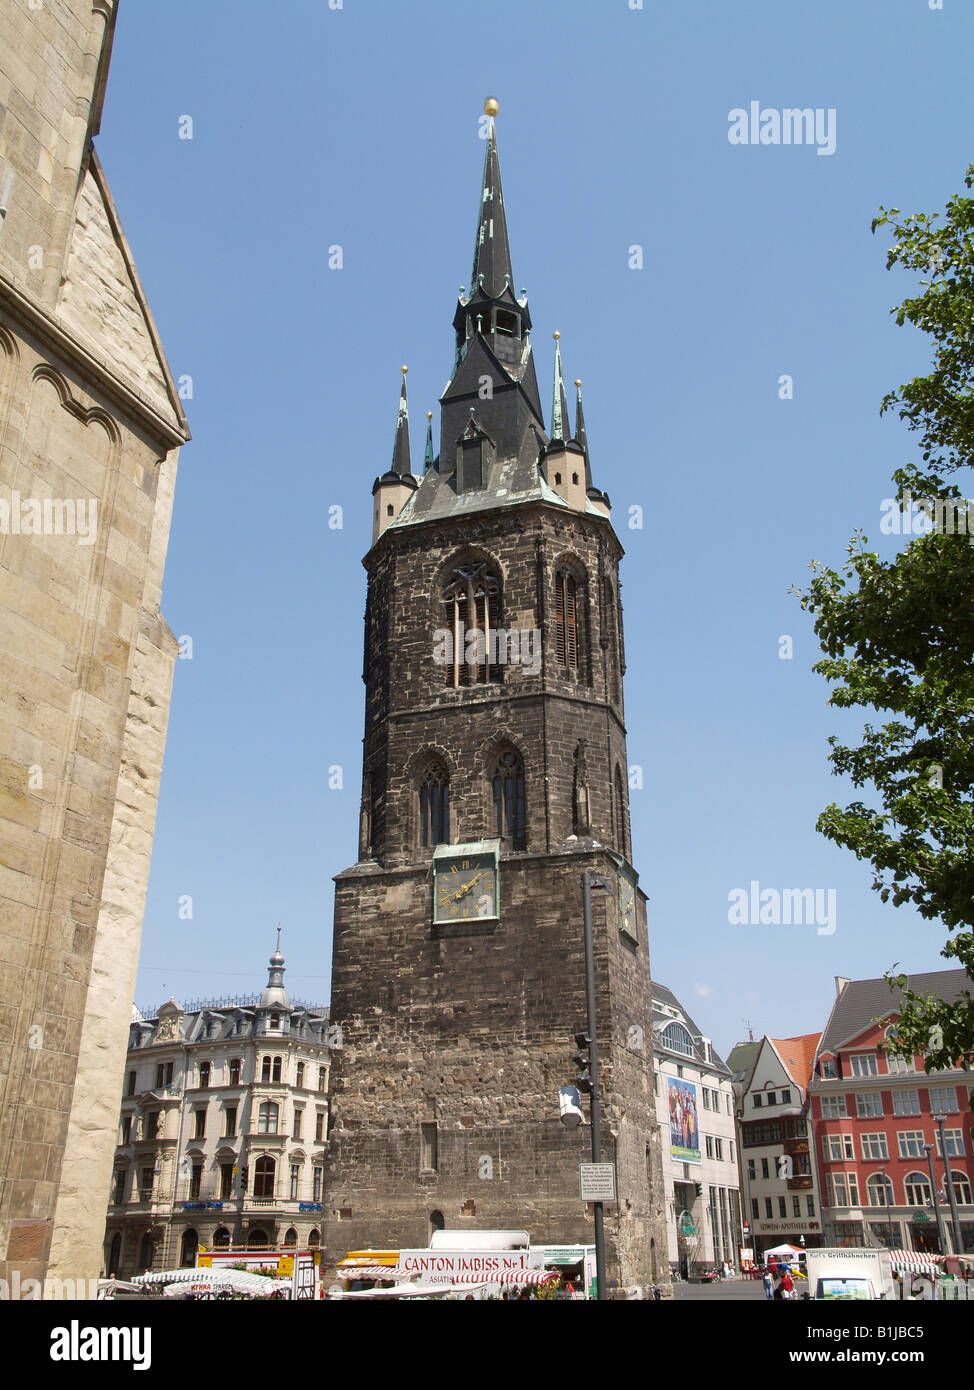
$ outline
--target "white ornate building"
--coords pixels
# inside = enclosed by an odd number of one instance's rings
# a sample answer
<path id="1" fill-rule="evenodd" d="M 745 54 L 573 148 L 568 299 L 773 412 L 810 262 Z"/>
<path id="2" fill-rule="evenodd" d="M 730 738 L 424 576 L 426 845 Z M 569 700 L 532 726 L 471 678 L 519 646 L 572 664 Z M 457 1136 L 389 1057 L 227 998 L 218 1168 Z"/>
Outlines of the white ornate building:
<path id="1" fill-rule="evenodd" d="M 327 1137 L 329 1057 L 339 1031 L 329 1025 L 327 1008 L 293 1003 L 283 985 L 284 958 L 277 949 L 271 957 L 268 984 L 260 996 L 214 1001 L 185 1011 L 171 998 L 152 1019 L 133 1012 L 104 1249 L 105 1272 L 128 1276 L 149 1269 L 193 1264 L 198 1246 L 318 1245 L 321 1233 L 323 1155 Z"/>
<path id="2" fill-rule="evenodd" d="M 653 981 L 653 1036 L 657 1114 L 661 1137 L 670 1269 L 684 1277 L 695 1277 L 725 1262 L 737 1269 L 742 1238 L 739 1182 L 736 1152 L 735 1113 L 732 1074 L 675 995 L 663 985 Z"/>

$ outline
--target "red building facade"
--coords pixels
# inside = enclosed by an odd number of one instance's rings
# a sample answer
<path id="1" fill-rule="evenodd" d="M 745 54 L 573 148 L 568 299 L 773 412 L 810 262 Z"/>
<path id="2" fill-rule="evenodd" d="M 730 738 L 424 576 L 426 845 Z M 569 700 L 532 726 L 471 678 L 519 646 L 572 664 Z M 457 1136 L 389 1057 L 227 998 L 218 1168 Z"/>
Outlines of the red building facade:
<path id="1" fill-rule="evenodd" d="M 851 981 L 839 978 L 835 1005 L 819 1046 L 809 1090 L 809 1111 L 822 1201 L 826 1242 L 842 1245 L 871 1245 L 945 1253 L 974 1252 L 974 1115 L 970 1109 L 974 1074 L 957 1068 L 926 1073 L 922 1056 L 899 1056 L 891 1050 L 896 1020 L 895 998 L 885 980 Z M 963 971 L 945 971 L 911 978 L 912 988 L 952 1000 L 968 981 Z M 955 1200 L 952 1210 L 945 1182 L 948 1163 Z"/>

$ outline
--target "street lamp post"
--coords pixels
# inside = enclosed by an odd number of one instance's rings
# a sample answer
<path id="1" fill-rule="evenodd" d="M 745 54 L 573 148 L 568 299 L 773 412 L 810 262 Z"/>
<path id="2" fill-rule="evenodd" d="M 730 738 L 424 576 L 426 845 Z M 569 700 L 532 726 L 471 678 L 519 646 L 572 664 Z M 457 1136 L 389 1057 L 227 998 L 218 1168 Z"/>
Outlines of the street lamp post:
<path id="1" fill-rule="evenodd" d="M 587 1032 L 590 1040 L 589 1067 L 591 1082 L 591 1151 L 593 1163 L 601 1163 L 601 1121 L 599 1087 L 594 956 L 591 891 L 610 891 L 610 885 L 604 877 L 585 871 L 582 876 L 585 967 L 586 975 Z M 604 1301 L 607 1297 L 603 1202 L 594 1202 L 593 1207 L 595 1237 L 597 1300 Z"/>
<path id="2" fill-rule="evenodd" d="M 946 1242 L 942 1226 L 933 1163 L 933 1153 L 934 1145 L 925 1143 L 923 1146 L 928 1162 L 931 1186 L 931 1191 L 937 1229 L 938 1243 L 942 1253 L 946 1253 Z"/>
<path id="3" fill-rule="evenodd" d="M 946 1148 L 944 1128 L 945 1115 L 940 1114 L 932 1116 L 938 1128 L 940 1136 L 941 1154 L 944 1163 L 945 1173 L 945 1185 L 950 1208 L 953 1240 L 955 1254 L 963 1254 L 963 1247 L 959 1217 L 948 1156 Z"/>

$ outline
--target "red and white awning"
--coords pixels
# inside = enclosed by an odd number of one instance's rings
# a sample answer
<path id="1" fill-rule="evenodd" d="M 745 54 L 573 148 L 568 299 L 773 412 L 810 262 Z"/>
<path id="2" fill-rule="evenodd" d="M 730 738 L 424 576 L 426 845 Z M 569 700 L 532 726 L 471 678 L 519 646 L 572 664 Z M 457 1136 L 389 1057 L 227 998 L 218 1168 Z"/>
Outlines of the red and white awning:
<path id="1" fill-rule="evenodd" d="M 477 1274 L 464 1273 L 451 1276 L 454 1284 L 472 1285 L 493 1284 L 512 1285 L 520 1287 L 539 1285 L 556 1280 L 560 1277 L 557 1271 L 527 1269 L 512 1271 L 495 1271 Z"/>
<path id="2" fill-rule="evenodd" d="M 354 1279 L 393 1280 L 403 1276 L 397 1274 L 395 1265 L 388 1266 L 373 1264 L 363 1264 L 361 1265 L 340 1265 L 336 1267 L 336 1274 L 340 1277 L 347 1279 Z"/>
<path id="3" fill-rule="evenodd" d="M 942 1263 L 944 1256 L 909 1250 L 892 1251 L 892 1264 L 894 1269 L 901 1272 L 916 1273 L 934 1273 Z"/>

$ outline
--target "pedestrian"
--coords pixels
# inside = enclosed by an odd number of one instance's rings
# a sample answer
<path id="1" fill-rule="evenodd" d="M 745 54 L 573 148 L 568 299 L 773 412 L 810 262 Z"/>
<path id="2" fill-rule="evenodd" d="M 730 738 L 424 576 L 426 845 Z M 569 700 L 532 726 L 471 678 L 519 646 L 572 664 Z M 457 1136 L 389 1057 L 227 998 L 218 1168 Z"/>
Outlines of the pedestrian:
<path id="1" fill-rule="evenodd" d="M 786 1300 L 792 1300 L 796 1297 L 794 1285 L 790 1271 L 790 1269 L 786 1267 L 782 1280 L 782 1297 Z"/>
<path id="2" fill-rule="evenodd" d="M 763 1277 L 766 1299 L 772 1299 L 774 1294 L 774 1279 L 772 1274 L 770 1268 L 766 1268 Z"/>

